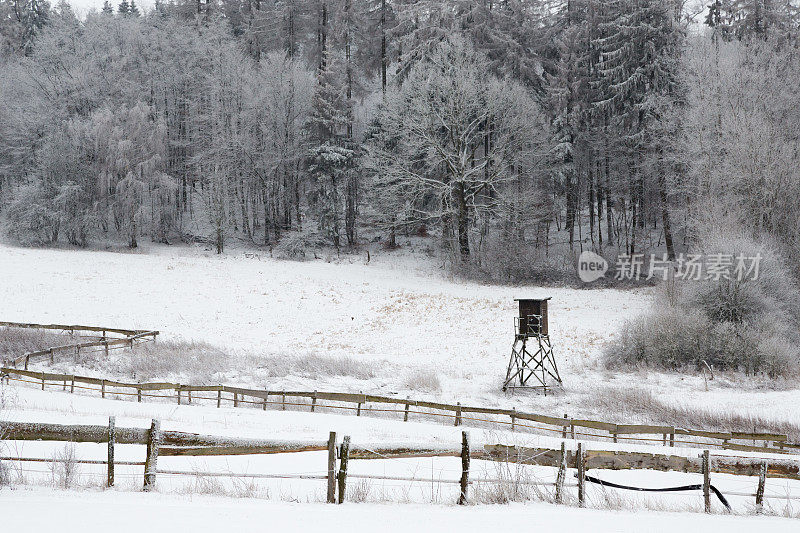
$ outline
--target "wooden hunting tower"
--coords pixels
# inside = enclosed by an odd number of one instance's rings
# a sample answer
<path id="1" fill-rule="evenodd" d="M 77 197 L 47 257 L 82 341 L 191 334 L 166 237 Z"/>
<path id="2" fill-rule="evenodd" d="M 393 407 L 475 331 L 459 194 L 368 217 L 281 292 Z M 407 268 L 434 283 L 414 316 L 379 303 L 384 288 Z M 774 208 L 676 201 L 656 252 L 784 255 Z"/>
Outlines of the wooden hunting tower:
<path id="1" fill-rule="evenodd" d="M 548 323 L 548 298 L 542 299 L 515 299 L 519 304 L 519 316 L 515 318 L 515 337 L 503 387 L 503 391 L 518 389 L 541 389 L 546 394 L 548 387 L 548 376 L 558 384 L 562 384 L 549 338 Z M 528 344 L 531 340 L 530 351 Z"/>

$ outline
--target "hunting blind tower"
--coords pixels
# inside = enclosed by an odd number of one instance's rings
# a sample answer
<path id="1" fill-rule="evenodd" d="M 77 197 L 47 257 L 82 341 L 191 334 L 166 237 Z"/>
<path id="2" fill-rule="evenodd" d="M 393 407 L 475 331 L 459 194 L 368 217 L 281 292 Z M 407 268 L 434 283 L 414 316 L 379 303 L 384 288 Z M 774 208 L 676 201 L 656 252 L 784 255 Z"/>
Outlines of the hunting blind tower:
<path id="1" fill-rule="evenodd" d="M 540 389 L 546 394 L 548 387 L 548 379 L 552 378 L 558 385 L 562 384 L 549 338 L 548 327 L 548 298 L 542 299 L 515 299 L 519 304 L 519 316 L 515 318 L 515 337 L 503 387 L 503 391 L 518 389 Z"/>

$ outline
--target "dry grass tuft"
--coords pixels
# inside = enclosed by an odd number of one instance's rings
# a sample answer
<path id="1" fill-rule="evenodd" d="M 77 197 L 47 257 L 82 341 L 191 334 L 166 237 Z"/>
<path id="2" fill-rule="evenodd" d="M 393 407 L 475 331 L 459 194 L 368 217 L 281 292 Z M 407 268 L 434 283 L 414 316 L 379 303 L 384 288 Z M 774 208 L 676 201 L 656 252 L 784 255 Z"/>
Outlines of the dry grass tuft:
<path id="1" fill-rule="evenodd" d="M 536 480 L 529 470 L 519 463 L 503 462 L 494 463 L 496 481 L 487 483 L 474 483 L 471 500 L 475 503 L 488 504 L 506 504 L 514 502 L 539 501 L 553 503 L 555 499 L 554 489 L 541 485 L 535 484 Z"/>
<path id="2" fill-rule="evenodd" d="M 50 466 L 51 475 L 54 486 L 64 489 L 71 489 L 75 484 L 78 472 L 78 465 L 74 445 L 68 442 L 64 447 L 53 454 Z"/>
<path id="3" fill-rule="evenodd" d="M 54 332 L 49 330 L 33 329 L 13 327 L 0 327 L 0 360 L 17 357 L 29 352 L 41 350 L 51 347 L 74 343 L 79 341 L 76 336 Z"/>
<path id="4" fill-rule="evenodd" d="M 607 419 L 614 416 L 625 422 L 633 422 L 670 425 L 692 428 L 702 428 L 711 431 L 771 432 L 785 434 L 793 441 L 800 439 L 800 425 L 788 422 L 771 420 L 756 416 L 725 411 L 693 408 L 669 404 L 658 399 L 651 391 L 644 389 L 630 389 L 624 390 L 608 388 L 595 391 L 588 401 L 597 411 L 608 413 Z"/>
<path id="5" fill-rule="evenodd" d="M 429 393 L 436 393 L 441 392 L 441 384 L 437 373 L 432 369 L 417 369 L 410 372 L 406 377 L 404 384 L 406 388 L 417 391 Z"/>

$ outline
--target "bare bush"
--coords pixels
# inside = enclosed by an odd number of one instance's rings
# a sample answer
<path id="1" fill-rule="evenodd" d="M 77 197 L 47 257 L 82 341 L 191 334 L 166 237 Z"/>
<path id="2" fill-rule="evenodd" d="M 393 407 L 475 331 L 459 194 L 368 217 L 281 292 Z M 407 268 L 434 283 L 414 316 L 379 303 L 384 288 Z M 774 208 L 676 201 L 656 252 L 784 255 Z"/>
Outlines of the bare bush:
<path id="1" fill-rule="evenodd" d="M 698 369 L 706 363 L 720 369 L 754 373 L 764 373 L 773 378 L 780 376 L 795 376 L 800 370 L 800 289 L 777 251 L 744 236 L 730 232 L 724 235 L 716 234 L 705 237 L 698 248 L 709 257 L 713 254 L 725 254 L 733 257 L 760 258 L 758 273 L 731 273 L 730 279 L 685 280 L 677 285 L 675 290 L 658 297 L 656 304 L 649 313 L 626 324 L 618 338 L 605 349 L 607 366 L 618 368 L 639 365 L 675 370 L 691 368 Z"/>
<path id="2" fill-rule="evenodd" d="M 410 372 L 406 377 L 404 382 L 404 386 L 409 389 L 429 393 L 437 393 L 441 391 L 441 384 L 437 373 L 432 369 L 417 369 Z"/>
<path id="3" fill-rule="evenodd" d="M 68 442 L 62 449 L 55 452 L 52 457 L 52 462 L 50 463 L 51 477 L 54 485 L 64 489 L 69 489 L 73 487 L 77 478 L 78 468 L 74 445 Z"/>
<path id="4" fill-rule="evenodd" d="M 796 347 L 786 342 L 766 323 L 754 323 L 745 329 L 729 322 L 715 323 L 699 311 L 690 309 L 664 308 L 629 322 L 624 327 L 617 338 L 606 349 L 605 363 L 610 369 L 641 365 L 668 370 L 699 370 L 706 363 L 718 369 L 741 371 L 750 373 L 762 372 L 771 377 L 790 375 L 798 371 L 798 359 Z"/>
<path id="5" fill-rule="evenodd" d="M 476 503 L 493 504 L 507 504 L 513 502 L 522 502 L 534 500 L 549 502 L 555 502 L 554 492 L 537 483 L 530 471 L 523 465 L 519 463 L 503 462 L 494 463 L 496 481 L 474 484 L 472 500 Z"/>
<path id="6" fill-rule="evenodd" d="M 566 284 L 576 282 L 576 256 L 565 246 L 541 247 L 534 247 L 527 243 L 497 238 L 487 243 L 482 261 L 478 264 L 471 263 L 459 265 L 459 273 L 467 278 L 500 283 L 528 283 L 532 282 Z"/>
<path id="7" fill-rule="evenodd" d="M 132 350 L 117 351 L 110 363 L 89 353 L 80 363 L 91 368 L 96 366 L 98 370 L 110 364 L 110 371 L 144 381 L 156 379 L 163 379 L 176 375 L 208 376 L 216 372 L 227 370 L 231 364 L 231 356 L 224 351 L 208 343 L 189 341 L 160 341 L 156 343 L 145 343 L 138 345 Z"/>
<path id="8" fill-rule="evenodd" d="M 361 503 L 367 502 L 370 497 L 372 490 L 372 485 L 369 479 L 361 479 L 347 487 L 347 498 L 348 502 Z"/>
<path id="9" fill-rule="evenodd" d="M 7 486 L 11 484 L 11 475 L 10 470 L 6 463 L 0 460 L 0 487 Z"/>
<path id="10" fill-rule="evenodd" d="M 301 260 L 310 259 L 316 257 L 318 252 L 326 246 L 327 242 L 322 236 L 316 233 L 306 233 L 301 232 L 289 234 L 283 237 L 275 249 L 279 257 L 294 260 Z"/>

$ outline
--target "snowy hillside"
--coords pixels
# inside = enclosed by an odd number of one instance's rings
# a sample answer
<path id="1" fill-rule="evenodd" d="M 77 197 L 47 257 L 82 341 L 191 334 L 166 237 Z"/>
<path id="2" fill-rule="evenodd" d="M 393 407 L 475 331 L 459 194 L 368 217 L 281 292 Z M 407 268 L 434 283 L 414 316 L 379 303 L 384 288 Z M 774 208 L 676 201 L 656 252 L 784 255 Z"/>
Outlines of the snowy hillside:
<path id="1" fill-rule="evenodd" d="M 599 359 L 604 345 L 624 322 L 651 306 L 650 290 L 583 290 L 560 288 L 487 286 L 448 279 L 430 258 L 409 246 L 400 252 L 375 254 L 367 265 L 365 255 L 345 255 L 338 261 L 287 262 L 233 251 L 221 257 L 198 248 L 155 246 L 145 253 L 28 249 L 3 246 L 0 262 L 4 280 L 0 293 L 5 321 L 76 323 L 161 330 L 161 340 L 180 339 L 209 342 L 234 355 L 173 371 L 157 378 L 281 389 L 333 390 L 431 398 L 512 407 L 557 415 L 592 416 L 619 421 L 636 420 L 640 414 L 613 397 L 620 393 L 672 404 L 758 416 L 771 420 L 800 422 L 800 415 L 790 407 L 800 398 L 800 390 L 771 391 L 753 380 L 719 377 L 706 385 L 702 376 L 646 371 L 623 373 L 605 371 Z M 557 395 L 504 395 L 500 390 L 513 338 L 514 297 L 551 296 L 551 334 L 565 389 Z M 111 362 L 93 357 L 91 364 L 77 365 L 66 359 L 55 368 L 109 375 L 120 352 L 112 353 Z M 417 383 L 430 379 L 439 380 L 440 390 Z"/>

